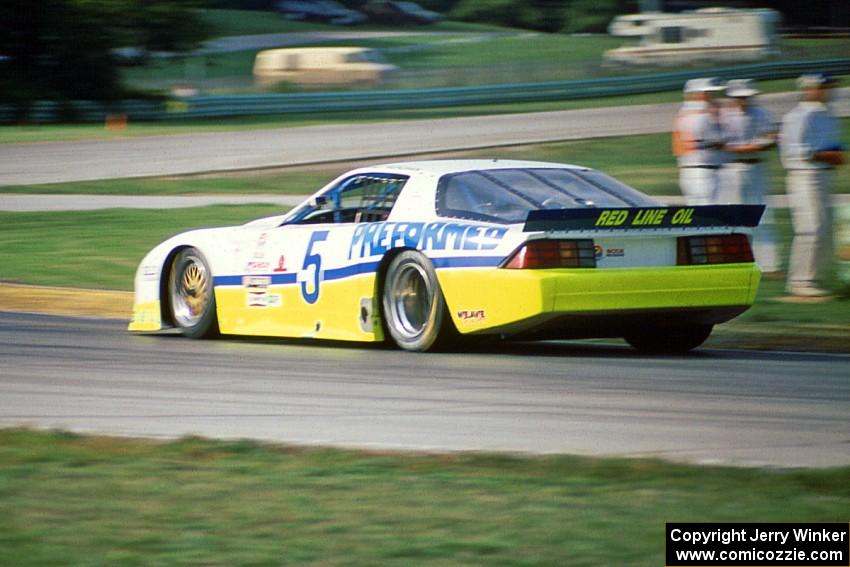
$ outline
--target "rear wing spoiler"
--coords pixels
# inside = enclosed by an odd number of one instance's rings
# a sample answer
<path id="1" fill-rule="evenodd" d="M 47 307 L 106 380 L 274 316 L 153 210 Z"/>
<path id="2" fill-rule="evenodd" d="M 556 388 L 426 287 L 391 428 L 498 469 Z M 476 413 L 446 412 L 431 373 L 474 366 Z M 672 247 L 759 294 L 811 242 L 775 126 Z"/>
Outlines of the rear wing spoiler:
<path id="1" fill-rule="evenodd" d="M 530 211 L 523 228 L 524 232 L 546 231 L 634 230 L 640 229 L 679 228 L 744 227 L 757 227 L 765 209 L 765 205 L 708 205 L 706 206 L 691 206 L 608 208 L 547 209 Z"/>

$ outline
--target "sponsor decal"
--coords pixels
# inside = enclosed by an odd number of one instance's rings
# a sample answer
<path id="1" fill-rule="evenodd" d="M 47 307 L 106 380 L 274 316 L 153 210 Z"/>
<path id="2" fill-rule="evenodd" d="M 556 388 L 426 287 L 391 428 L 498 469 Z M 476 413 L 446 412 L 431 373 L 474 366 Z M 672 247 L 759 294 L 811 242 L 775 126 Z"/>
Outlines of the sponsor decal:
<path id="1" fill-rule="evenodd" d="M 247 272 L 266 272 L 270 269 L 270 265 L 267 261 L 257 260 L 253 260 L 248 262 L 247 267 Z"/>
<path id="2" fill-rule="evenodd" d="M 457 312 L 457 318 L 464 322 L 473 321 L 482 321 L 486 319 L 486 315 L 485 310 L 481 309 L 476 310 L 461 310 Z"/>
<path id="3" fill-rule="evenodd" d="M 598 244 L 594 244 L 594 251 L 595 257 L 598 261 L 604 257 L 612 258 L 617 257 L 624 257 L 625 253 L 624 248 L 605 248 Z"/>
<path id="4" fill-rule="evenodd" d="M 254 260 L 263 260 L 265 257 L 265 248 L 268 238 L 267 233 L 262 233 L 258 238 L 256 245 L 256 249 L 253 256 Z"/>
<path id="5" fill-rule="evenodd" d="M 271 282 L 271 276 L 243 276 L 242 281 L 242 285 L 247 288 L 252 289 L 260 289 L 265 290 Z"/>
<path id="6" fill-rule="evenodd" d="M 602 227 L 621 226 L 683 226 L 692 225 L 694 218 L 694 208 L 680 208 L 671 213 L 671 209 L 661 208 L 654 208 L 650 209 L 618 210 L 602 210 L 593 225 Z"/>
<path id="7" fill-rule="evenodd" d="M 248 307 L 264 308 L 267 307 L 279 307 L 282 303 L 282 297 L 278 294 L 269 294 L 268 290 L 271 280 L 271 276 L 243 276 L 242 281 L 243 285 L 246 289 L 246 298 Z"/>
<path id="8" fill-rule="evenodd" d="M 594 209 L 590 208 L 576 209 L 544 209 L 530 211 L 523 230 L 526 232 L 560 230 L 616 230 L 697 227 L 740 226 L 753 227 L 757 226 L 764 210 L 764 205 L 707 205 L 691 207 L 649 207 Z"/>
<path id="9" fill-rule="evenodd" d="M 356 228 L 351 241 L 348 258 L 361 258 L 381 255 L 394 248 L 407 247 L 422 250 L 450 250 L 481 251 L 494 250 L 507 232 L 507 227 L 485 227 L 458 223 L 438 222 L 423 223 L 419 222 L 383 222 L 361 224 Z"/>
<path id="10" fill-rule="evenodd" d="M 286 266 L 285 265 L 285 256 L 280 254 L 277 265 L 274 270 L 274 272 L 286 272 L 287 270 Z"/>

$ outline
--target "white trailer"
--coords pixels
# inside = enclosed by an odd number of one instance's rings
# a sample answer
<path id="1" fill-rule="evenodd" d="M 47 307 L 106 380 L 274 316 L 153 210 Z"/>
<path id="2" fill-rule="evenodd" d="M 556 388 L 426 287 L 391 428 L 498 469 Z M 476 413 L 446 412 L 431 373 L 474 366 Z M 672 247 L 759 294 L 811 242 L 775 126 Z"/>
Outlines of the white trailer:
<path id="1" fill-rule="evenodd" d="M 655 12 L 617 16 L 609 26 L 609 33 L 617 36 L 641 38 L 638 45 L 626 46 L 607 51 L 604 56 L 607 63 L 670 65 L 703 61 L 753 61 L 780 54 L 777 30 L 781 17 L 779 13 L 770 9 L 759 9 L 749 10 L 722 8 L 710 8 L 680 13 L 667 13 Z"/>

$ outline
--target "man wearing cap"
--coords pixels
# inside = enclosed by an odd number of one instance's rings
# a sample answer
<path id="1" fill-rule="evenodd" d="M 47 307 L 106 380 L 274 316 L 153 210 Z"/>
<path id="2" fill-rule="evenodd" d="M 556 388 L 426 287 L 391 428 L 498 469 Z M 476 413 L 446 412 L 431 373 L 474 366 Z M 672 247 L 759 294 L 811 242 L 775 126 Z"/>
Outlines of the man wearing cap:
<path id="1" fill-rule="evenodd" d="M 715 98 L 715 94 L 723 89 L 712 77 L 688 80 L 684 87 L 685 101 L 674 121 L 672 150 L 677 159 L 680 172 L 680 186 L 688 204 L 693 205 L 713 204 L 717 202 L 719 187 L 719 172 L 723 159 L 722 149 L 724 145 Z"/>
<path id="2" fill-rule="evenodd" d="M 759 93 L 748 79 L 730 80 L 726 86 L 726 94 L 730 101 L 721 113 L 721 124 L 726 142 L 725 149 L 729 158 L 722 170 L 722 187 L 719 201 L 725 203 L 766 204 L 769 191 L 768 177 L 763 161 L 763 153 L 775 145 L 778 129 L 770 113 L 755 102 L 754 96 Z M 766 211 L 759 226 L 754 233 L 753 244 L 755 258 L 765 273 L 779 272 L 779 259 L 771 211 Z"/>
<path id="3" fill-rule="evenodd" d="M 823 278 L 832 258 L 832 229 L 831 188 L 835 168 L 845 162 L 845 150 L 840 141 L 838 122 L 827 105 L 835 79 L 822 73 L 800 76 L 798 85 L 802 93 L 802 101 L 784 117 L 780 137 L 782 163 L 787 171 L 786 185 L 794 229 L 786 290 L 792 296 L 810 298 L 826 297 L 830 294 L 822 288 Z"/>

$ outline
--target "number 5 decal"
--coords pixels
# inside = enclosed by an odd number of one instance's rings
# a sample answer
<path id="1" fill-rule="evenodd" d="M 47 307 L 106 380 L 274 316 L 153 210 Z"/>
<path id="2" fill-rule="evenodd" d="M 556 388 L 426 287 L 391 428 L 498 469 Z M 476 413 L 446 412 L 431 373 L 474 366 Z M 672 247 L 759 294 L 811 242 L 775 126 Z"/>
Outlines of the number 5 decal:
<path id="1" fill-rule="evenodd" d="M 326 240 L 328 235 L 328 231 L 324 231 L 317 231 L 312 233 L 307 248 L 302 268 L 304 272 L 308 271 L 311 266 L 313 267 L 312 280 L 312 290 L 308 291 L 308 281 L 305 273 L 305 277 L 301 282 L 301 290 L 302 296 L 307 303 L 311 304 L 315 304 L 319 296 L 322 255 L 313 252 L 313 248 L 315 244 Z"/>

